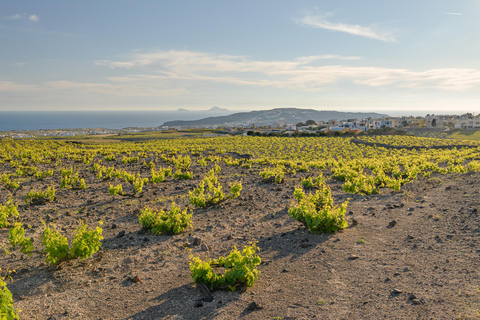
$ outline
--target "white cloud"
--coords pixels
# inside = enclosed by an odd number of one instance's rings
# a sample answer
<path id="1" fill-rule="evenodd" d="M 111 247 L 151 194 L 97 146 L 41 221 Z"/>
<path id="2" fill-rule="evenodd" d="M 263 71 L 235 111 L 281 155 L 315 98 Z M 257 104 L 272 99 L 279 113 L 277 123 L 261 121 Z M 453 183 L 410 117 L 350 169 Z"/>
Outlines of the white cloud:
<path id="1" fill-rule="evenodd" d="M 288 61 L 263 61 L 251 60 L 244 56 L 222 55 L 201 52 L 169 50 L 133 54 L 130 58 L 123 61 L 98 61 L 97 65 L 106 66 L 112 68 L 134 69 L 140 71 L 149 70 L 150 74 L 137 73 L 136 75 L 109 78 L 110 81 L 125 83 L 135 83 L 140 81 L 152 84 L 158 81 L 175 80 L 214 82 L 240 85 L 261 86 L 269 86 L 304 91 L 319 91 L 346 81 L 354 84 L 375 87 L 391 86 L 420 89 L 434 89 L 454 91 L 460 91 L 472 89 L 480 86 L 480 70 L 460 68 L 444 68 L 421 71 L 393 68 L 383 68 L 367 66 L 331 65 L 317 65 L 321 62 L 331 61 L 325 59 L 350 60 L 359 60 L 359 57 L 346 57 L 334 55 L 324 55 L 301 57 Z"/>
<path id="2" fill-rule="evenodd" d="M 317 28 L 341 32 L 363 37 L 379 40 L 386 42 L 395 42 L 396 40 L 392 33 L 388 31 L 384 31 L 376 30 L 372 27 L 368 27 L 357 25 L 335 22 L 328 21 L 325 16 L 317 15 L 307 15 L 300 19 L 293 20 L 298 24 L 306 27 Z"/>
<path id="3" fill-rule="evenodd" d="M 460 13 L 450 12 L 448 13 L 443 13 L 446 15 L 451 15 L 459 16 L 463 15 Z"/>
<path id="4" fill-rule="evenodd" d="M 14 20 L 27 19 L 34 22 L 38 22 L 39 21 L 39 17 L 35 14 L 32 14 L 28 15 L 24 13 L 25 14 L 14 14 L 14 15 L 1 18 L 0 19 L 1 20 Z"/>
<path id="5" fill-rule="evenodd" d="M 115 96 L 135 96 L 139 97 L 152 96 L 170 96 L 184 94 L 190 94 L 187 90 L 182 88 L 172 89 L 168 89 L 161 85 L 149 84 L 144 83 L 136 84 L 127 83 L 123 84 L 93 83 L 88 83 L 62 80 L 60 81 L 55 81 L 44 83 L 44 90 L 60 90 L 65 91 L 69 90 L 74 92 L 83 93 L 97 93 Z"/>
<path id="6" fill-rule="evenodd" d="M 7 81 L 3 79 L 0 79 L 0 91 L 4 91 L 11 92 L 15 91 L 16 92 L 23 92 L 39 90 L 41 86 L 35 85 L 23 84 L 15 82 Z"/>

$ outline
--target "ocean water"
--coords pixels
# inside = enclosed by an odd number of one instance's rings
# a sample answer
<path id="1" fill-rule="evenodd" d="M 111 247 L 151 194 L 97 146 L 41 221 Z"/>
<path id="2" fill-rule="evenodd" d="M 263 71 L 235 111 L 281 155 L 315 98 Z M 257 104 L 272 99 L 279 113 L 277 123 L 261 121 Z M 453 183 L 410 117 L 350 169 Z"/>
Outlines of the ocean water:
<path id="1" fill-rule="evenodd" d="M 97 128 L 120 129 L 128 127 L 154 127 L 161 126 L 165 121 L 180 120 L 195 120 L 213 116 L 217 116 L 231 114 L 224 112 L 192 111 L 185 112 L 177 111 L 107 111 L 79 112 L 75 111 L 69 112 L 55 112 L 51 111 L 39 112 L 6 112 L 0 112 L 0 131 L 21 130 L 58 129 L 93 128 Z"/>

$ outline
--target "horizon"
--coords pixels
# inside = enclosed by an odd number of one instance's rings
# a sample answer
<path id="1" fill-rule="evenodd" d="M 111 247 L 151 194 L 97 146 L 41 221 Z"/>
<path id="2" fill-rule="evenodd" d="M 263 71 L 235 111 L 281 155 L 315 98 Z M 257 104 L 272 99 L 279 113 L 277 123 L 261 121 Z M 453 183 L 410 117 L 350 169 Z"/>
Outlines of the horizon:
<path id="1" fill-rule="evenodd" d="M 174 111 L 181 108 L 200 112 L 215 106 L 237 112 L 274 109 L 279 107 L 348 112 L 375 112 L 393 115 L 460 114 L 480 110 L 480 42 L 478 38 L 480 1 L 470 0 L 459 2 L 429 0 L 421 2 L 411 0 L 395 3 L 372 0 L 360 3 L 350 0 L 339 3 L 335 1 L 274 1 L 231 3 L 214 1 L 204 4 L 193 1 L 174 3 L 149 0 L 134 2 L 124 0 L 95 3 L 70 3 L 48 0 L 40 3 L 31 0 L 20 2 L 7 2 L 0 4 L 0 39 L 3 45 L 0 67 L 0 111 Z"/>

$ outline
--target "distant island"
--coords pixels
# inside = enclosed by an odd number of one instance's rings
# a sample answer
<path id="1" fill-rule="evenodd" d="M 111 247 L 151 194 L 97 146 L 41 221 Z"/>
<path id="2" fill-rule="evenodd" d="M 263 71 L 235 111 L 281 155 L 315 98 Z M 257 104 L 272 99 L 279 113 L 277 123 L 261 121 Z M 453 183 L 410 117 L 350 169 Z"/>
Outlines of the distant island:
<path id="1" fill-rule="evenodd" d="M 218 126 L 224 126 L 253 125 L 260 126 L 276 124 L 293 124 L 310 120 L 318 121 L 339 120 L 388 117 L 388 114 L 356 112 L 322 111 L 310 109 L 288 108 L 274 108 L 276 109 L 235 113 L 230 115 L 209 117 L 197 120 L 177 120 L 164 122 L 162 126 L 180 126 L 184 127 L 205 126 L 217 125 Z M 210 111 L 229 110 L 216 107 L 212 107 Z"/>
<path id="2" fill-rule="evenodd" d="M 215 106 L 207 110 L 189 110 L 184 108 L 180 108 L 175 111 L 180 112 L 191 112 L 189 111 L 196 112 L 207 112 L 218 113 L 227 112 L 231 112 L 231 111 L 225 108 L 222 108 Z"/>

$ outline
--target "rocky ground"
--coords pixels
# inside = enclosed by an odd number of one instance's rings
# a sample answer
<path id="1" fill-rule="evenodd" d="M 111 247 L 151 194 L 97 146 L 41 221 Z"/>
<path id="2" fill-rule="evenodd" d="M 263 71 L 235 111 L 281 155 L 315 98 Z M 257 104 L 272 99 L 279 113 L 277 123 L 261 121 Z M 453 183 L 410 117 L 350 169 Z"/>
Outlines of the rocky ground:
<path id="1" fill-rule="evenodd" d="M 54 222 L 62 233 L 70 235 L 81 218 L 93 227 L 102 219 L 104 239 L 101 251 L 85 261 L 72 260 L 55 267 L 47 265 L 43 254 L 35 253 L 30 257 L 13 250 L 11 255 L 1 254 L 0 261 L 1 270 L 16 269 L 8 286 L 13 294 L 16 308 L 22 309 L 21 319 L 477 319 L 480 314 L 480 251 L 478 244 L 480 229 L 480 174 L 433 175 L 405 185 L 398 193 L 383 188 L 380 195 L 362 196 L 343 193 L 340 182 L 328 180 L 338 204 L 350 198 L 348 210 L 349 228 L 334 234 L 310 234 L 302 224 L 292 219 L 287 211 L 293 199 L 293 190 L 308 173 L 298 173 L 281 184 L 264 183 L 258 174 L 260 167 L 246 169 L 222 165 L 221 184 L 242 179 L 243 188 L 241 196 L 215 207 L 194 210 L 193 228 L 176 235 L 153 235 L 142 230 L 138 223 L 139 212 L 145 206 L 168 209 L 172 200 L 183 206 L 188 205 L 188 191 L 197 186 L 202 176 L 209 168 L 194 166 L 195 179 L 180 181 L 169 177 L 165 182 L 146 186 L 138 197 L 113 197 L 107 193 L 110 182 L 98 180 L 84 165 L 80 171 L 88 186 L 87 190 L 73 191 L 59 188 L 60 177 L 58 173 L 42 182 L 26 180 L 14 194 L 24 224 L 31 227 L 27 233 L 33 238 L 36 249 L 41 249 L 40 238 L 43 229 L 41 221 Z M 189 266 L 189 254 L 212 258 L 228 254 L 234 244 L 240 249 L 251 241 L 257 241 L 262 260 L 258 282 L 244 293 L 215 291 L 211 302 L 201 301 L 206 296 L 191 280 Z M 25 195 L 32 187 L 46 186 L 53 182 L 57 190 L 57 200 L 43 205 L 23 206 Z M 129 172 L 140 171 L 147 177 L 149 170 L 139 164 L 123 165 Z M 8 199 L 7 189 L 0 188 L 0 204 Z M 5 246 L 8 230 L 0 231 L 0 245 Z M 7 164 L 0 166 L 0 172 L 13 171 Z"/>

